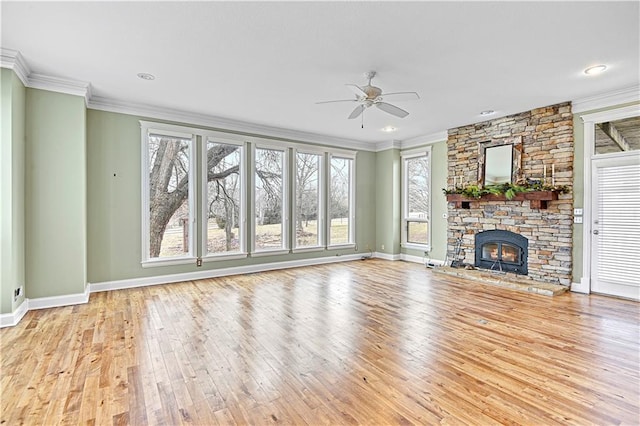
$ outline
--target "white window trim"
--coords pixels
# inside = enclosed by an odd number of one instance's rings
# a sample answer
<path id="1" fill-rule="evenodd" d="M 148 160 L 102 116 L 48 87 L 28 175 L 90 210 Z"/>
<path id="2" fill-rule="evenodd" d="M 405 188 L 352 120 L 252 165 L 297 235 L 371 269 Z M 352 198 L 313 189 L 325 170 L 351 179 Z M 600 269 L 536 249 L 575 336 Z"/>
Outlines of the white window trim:
<path id="1" fill-rule="evenodd" d="M 318 244 L 314 246 L 297 246 L 296 239 L 296 223 L 297 197 L 295 196 L 297 189 L 296 174 L 292 178 L 293 198 L 292 203 L 292 211 L 294 216 L 291 221 L 291 228 L 290 232 L 293 237 L 292 244 L 293 252 L 314 251 L 322 250 L 326 245 L 326 236 L 324 231 L 326 224 L 326 200 L 327 196 L 326 192 L 325 165 L 327 156 L 326 151 L 316 150 L 312 149 L 294 148 L 292 156 L 292 170 L 297 170 L 297 153 L 306 154 L 319 155 L 320 161 L 318 172 L 318 213 L 317 222 Z"/>
<path id="2" fill-rule="evenodd" d="M 271 248 L 269 249 L 264 249 L 250 253 L 250 256 L 255 258 L 256 257 L 274 256 L 279 255 L 285 255 L 290 253 L 291 251 L 288 249 Z"/>
<path id="3" fill-rule="evenodd" d="M 326 243 L 327 249 L 331 249 L 352 247 L 356 247 L 356 235 L 355 231 L 356 225 L 356 196 L 355 192 L 356 170 L 356 153 L 337 153 L 333 150 L 328 153 L 327 170 L 327 179 L 331 179 L 331 161 L 333 158 L 342 159 L 347 159 L 352 160 L 349 179 L 349 241 L 346 243 L 341 243 L 331 244 L 330 233 L 331 223 L 330 225 L 331 216 L 329 198 L 330 184 L 327 188 L 326 194 L 327 198 L 326 206 Z"/>
<path id="4" fill-rule="evenodd" d="M 142 255 L 141 264 L 143 268 L 161 266 L 166 266 L 191 263 L 195 261 L 196 245 L 195 227 L 197 216 L 195 201 L 195 176 L 197 176 L 196 163 L 196 140 L 197 132 L 193 128 L 144 121 L 140 120 L 141 127 L 142 151 L 141 159 L 142 205 L 141 219 L 142 225 Z M 149 134 L 159 134 L 187 139 L 191 140 L 189 151 L 189 190 L 189 251 L 183 256 L 179 256 L 163 258 L 149 258 L 150 242 L 149 228 L 150 224 L 149 159 L 148 149 L 149 145 Z"/>
<path id="5" fill-rule="evenodd" d="M 204 132 L 202 135 L 201 146 L 201 218 L 200 223 L 202 231 L 200 251 L 201 250 L 203 261 L 224 260 L 229 260 L 246 257 L 247 253 L 246 241 L 247 239 L 247 201 L 246 168 L 246 163 L 248 144 L 240 137 L 234 138 L 227 134 L 216 132 Z M 230 252 L 212 253 L 208 253 L 207 245 L 208 235 L 208 217 L 207 204 L 208 199 L 207 164 L 207 142 L 219 143 L 241 147 L 240 158 L 239 176 L 240 182 L 240 215 L 239 219 L 240 225 L 239 234 L 240 247 L 238 251 Z"/>
<path id="6" fill-rule="evenodd" d="M 289 147 L 279 144 L 263 143 L 260 139 L 260 143 L 254 142 L 251 143 L 250 186 L 252 193 L 251 213 L 252 231 L 250 250 L 251 257 L 256 257 L 268 255 L 273 255 L 289 253 L 290 249 L 289 241 L 290 239 L 290 227 L 289 208 L 290 204 L 289 195 L 289 174 L 290 162 Z M 282 237 L 282 246 L 278 248 L 256 249 L 256 233 L 257 223 L 255 214 L 256 196 L 256 149 L 274 150 L 283 152 L 282 179 L 283 188 L 282 211 L 281 215 L 282 219 L 281 227 Z"/>
<path id="7" fill-rule="evenodd" d="M 430 145 L 425 147 L 406 151 L 400 153 L 402 165 L 401 164 L 402 176 L 402 205 L 401 248 L 431 251 L 432 220 L 432 146 Z M 415 158 L 427 156 L 429 163 L 429 177 L 428 181 L 429 205 L 428 218 L 425 220 L 407 217 L 408 207 L 408 191 L 406 167 L 406 161 Z M 428 244 L 421 244 L 407 241 L 408 236 L 407 231 L 408 222 L 426 222 L 428 225 Z"/>

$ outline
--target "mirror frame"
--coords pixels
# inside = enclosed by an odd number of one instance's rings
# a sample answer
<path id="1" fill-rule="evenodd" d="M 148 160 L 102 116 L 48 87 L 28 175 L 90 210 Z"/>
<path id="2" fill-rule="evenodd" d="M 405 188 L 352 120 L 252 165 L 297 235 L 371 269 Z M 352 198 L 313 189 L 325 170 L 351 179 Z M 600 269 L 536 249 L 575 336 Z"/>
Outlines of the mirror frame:
<path id="1" fill-rule="evenodd" d="M 478 185 L 484 187 L 486 182 L 484 182 L 486 162 L 485 152 L 487 148 L 506 145 L 512 145 L 513 149 L 512 156 L 511 179 L 510 183 L 514 184 L 518 182 L 521 176 L 522 170 L 522 137 L 520 136 L 509 138 L 479 142 L 478 145 L 479 149 L 478 154 Z"/>

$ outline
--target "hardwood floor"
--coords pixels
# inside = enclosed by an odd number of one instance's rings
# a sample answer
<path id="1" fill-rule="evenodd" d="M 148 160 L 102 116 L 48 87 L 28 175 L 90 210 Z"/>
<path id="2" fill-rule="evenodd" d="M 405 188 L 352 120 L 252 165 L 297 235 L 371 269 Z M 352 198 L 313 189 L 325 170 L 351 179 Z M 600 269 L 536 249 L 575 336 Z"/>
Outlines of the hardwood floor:
<path id="1" fill-rule="evenodd" d="M 29 312 L 17 327 L 1 329 L 1 424 L 169 424 L 412 424 L 640 424 L 640 306 L 637 302 L 568 293 L 554 298 L 522 293 L 436 274 L 418 264 L 376 259 L 93 294 L 89 304 Z"/>

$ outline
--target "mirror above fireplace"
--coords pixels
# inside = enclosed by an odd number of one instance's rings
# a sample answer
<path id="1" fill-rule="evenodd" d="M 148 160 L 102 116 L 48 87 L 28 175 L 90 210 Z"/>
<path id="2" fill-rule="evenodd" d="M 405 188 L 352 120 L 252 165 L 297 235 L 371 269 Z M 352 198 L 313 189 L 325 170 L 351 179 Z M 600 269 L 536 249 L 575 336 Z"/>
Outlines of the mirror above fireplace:
<path id="1" fill-rule="evenodd" d="M 521 137 L 515 137 L 498 140 L 479 142 L 478 163 L 478 185 L 483 186 L 499 185 L 506 183 L 516 183 L 520 177 L 521 171 L 522 142 Z"/>

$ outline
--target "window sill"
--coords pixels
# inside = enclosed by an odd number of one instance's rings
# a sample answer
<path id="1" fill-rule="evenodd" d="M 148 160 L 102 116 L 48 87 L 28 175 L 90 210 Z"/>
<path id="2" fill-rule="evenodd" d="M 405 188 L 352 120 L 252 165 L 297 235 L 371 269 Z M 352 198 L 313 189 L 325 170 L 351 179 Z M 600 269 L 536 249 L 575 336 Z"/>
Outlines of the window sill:
<path id="1" fill-rule="evenodd" d="M 204 257 L 202 257 L 202 261 L 205 263 L 211 262 L 231 260 L 242 259 L 246 258 L 249 254 L 245 252 L 235 252 L 233 253 L 210 254 Z"/>
<path id="2" fill-rule="evenodd" d="M 293 253 L 315 252 L 324 251 L 324 247 L 320 246 L 315 246 L 311 247 L 302 247 L 294 249 L 293 248 Z"/>
<path id="3" fill-rule="evenodd" d="M 347 243 L 349 244 L 344 244 L 332 245 L 327 247 L 327 250 L 333 250 L 348 249 L 353 248 L 354 250 L 356 246 L 355 243 Z"/>
<path id="4" fill-rule="evenodd" d="M 179 258 L 170 258 L 162 259 L 146 260 L 141 262 L 141 266 L 144 268 L 157 267 L 180 265 L 193 263 L 195 265 L 196 261 L 196 257 L 181 257 Z"/>
<path id="5" fill-rule="evenodd" d="M 251 253 L 251 257 L 258 257 L 271 256 L 289 254 L 291 250 L 285 249 L 275 249 L 271 250 L 265 250 L 254 252 Z"/>
<path id="6" fill-rule="evenodd" d="M 431 249 L 430 245 L 426 245 L 414 243 L 404 243 L 400 245 L 402 246 L 401 247 L 406 249 L 410 249 L 422 251 L 430 251 Z"/>

